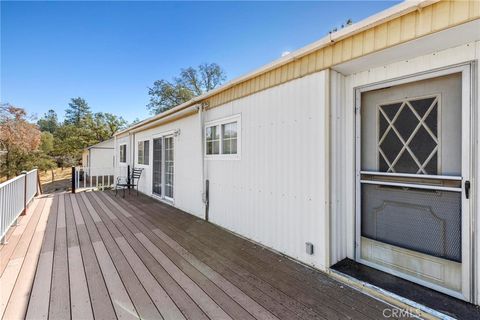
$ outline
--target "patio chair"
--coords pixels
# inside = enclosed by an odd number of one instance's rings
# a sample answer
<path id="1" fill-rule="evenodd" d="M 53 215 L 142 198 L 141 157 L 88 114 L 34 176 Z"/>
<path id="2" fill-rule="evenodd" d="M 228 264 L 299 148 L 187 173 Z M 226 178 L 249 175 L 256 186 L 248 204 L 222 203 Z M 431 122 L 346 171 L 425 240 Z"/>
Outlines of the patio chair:
<path id="1" fill-rule="evenodd" d="M 115 196 L 117 196 L 118 190 L 121 189 L 123 190 L 123 198 L 125 198 L 125 190 L 128 189 L 130 195 L 131 191 L 131 188 L 136 188 L 137 194 L 138 197 L 138 182 L 144 169 L 142 168 L 133 168 L 129 179 L 126 177 L 119 176 L 117 179 L 115 186 Z"/>

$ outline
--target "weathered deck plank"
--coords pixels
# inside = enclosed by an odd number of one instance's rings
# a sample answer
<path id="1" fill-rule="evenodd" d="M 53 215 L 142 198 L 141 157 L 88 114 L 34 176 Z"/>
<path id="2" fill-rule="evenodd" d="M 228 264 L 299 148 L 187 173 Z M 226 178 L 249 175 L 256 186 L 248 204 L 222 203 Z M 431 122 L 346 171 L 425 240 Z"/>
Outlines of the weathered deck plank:
<path id="1" fill-rule="evenodd" d="M 72 319 L 93 319 L 93 313 L 85 272 L 84 263 L 81 252 L 76 225 L 74 217 L 72 201 L 71 196 L 67 196 L 65 201 L 67 236 L 68 258 L 69 278 L 70 282 L 71 316 Z"/>
<path id="2" fill-rule="evenodd" d="M 5 236 L 6 241 L 9 245 L 0 244 L 0 276 L 4 273 L 5 268 L 9 261 L 11 256 L 17 245 L 22 235 L 32 216 L 32 214 L 27 214 L 19 217 L 17 221 L 17 225 L 10 228 Z M 31 213 L 34 212 L 37 205 L 38 205 L 39 201 L 33 201 L 29 207 L 27 211 Z"/>
<path id="3" fill-rule="evenodd" d="M 0 297 L 0 315 L 4 314 L 8 302 L 23 264 L 32 239 L 34 235 L 35 229 L 39 220 L 45 204 L 45 199 L 41 199 L 41 203 L 36 208 L 32 215 L 31 222 L 26 227 L 10 258 L 0 279 L 1 296 Z"/>
<path id="4" fill-rule="evenodd" d="M 50 208 L 52 204 L 52 198 L 47 198 L 40 217 L 22 266 L 9 300 L 13 303 L 8 303 L 3 316 L 4 319 L 24 319 L 35 274 L 42 244 L 42 240 L 47 224 Z"/>
<path id="5" fill-rule="evenodd" d="M 39 259 L 31 294 L 26 314 L 26 319 L 46 319 L 48 318 L 51 283 L 51 279 L 53 264 L 53 260 L 57 219 L 58 205 L 58 197 L 55 195 L 50 209 L 48 221 Z"/>
<path id="6" fill-rule="evenodd" d="M 87 222 L 87 228 L 90 226 L 98 231 L 107 250 L 115 266 L 129 296 L 139 316 L 143 319 L 155 319 L 162 318 L 160 314 L 150 297 L 138 279 L 135 273 L 107 229 L 101 220 L 94 223 L 93 218 L 94 216 L 100 218 L 89 200 L 86 196 L 86 193 L 82 193 L 82 199 L 86 206 L 89 215 L 85 215 L 84 217 Z"/>
<path id="7" fill-rule="evenodd" d="M 357 318 L 382 317 L 381 308 L 376 307 L 382 303 L 375 301 L 370 301 L 357 307 L 353 299 L 348 296 L 352 290 L 343 290 L 338 287 L 327 287 L 323 284 L 316 286 L 325 290 L 328 294 L 320 291 L 309 283 L 298 285 L 300 279 L 292 277 L 292 271 L 286 272 L 284 268 L 277 272 L 271 272 L 271 265 L 283 267 L 286 263 L 278 264 L 278 254 L 275 259 L 266 263 L 258 258 L 272 253 L 267 250 L 262 250 L 260 255 L 257 249 L 256 255 L 246 254 L 246 248 L 238 245 L 244 242 L 249 243 L 223 231 L 220 232 L 211 225 L 202 223 L 194 228 L 190 228 L 193 218 L 183 214 L 179 210 L 165 205 L 155 200 L 145 199 L 141 201 L 132 198 L 126 206 L 136 205 L 136 210 L 140 209 L 144 212 L 150 213 L 150 225 L 155 222 L 152 217 L 158 220 L 160 215 L 164 215 L 161 219 L 162 225 L 167 220 L 171 220 L 173 216 L 165 213 L 170 211 L 177 214 L 173 225 L 180 226 L 175 232 L 188 229 L 192 236 L 197 237 L 200 243 L 205 243 L 210 248 L 215 248 L 214 256 L 219 253 L 234 261 L 246 270 L 252 270 L 268 283 L 273 283 L 291 296 L 317 311 L 330 319 L 343 316 L 348 318 L 350 313 L 355 313 Z M 333 280 L 327 281 L 324 276 L 323 282 L 333 284 Z M 372 300 L 361 294 L 353 292 L 358 296 Z M 318 300 L 325 301 L 322 306 L 318 306 Z M 219 237 L 218 233 L 225 233 L 224 237 Z M 232 244 L 229 237 L 237 240 Z M 234 246 L 233 250 L 226 244 Z M 202 228 L 208 230 L 201 232 Z M 285 281 L 291 278 L 293 281 Z"/>
<path id="8" fill-rule="evenodd" d="M 97 319 L 116 319 L 115 311 L 111 300 L 98 262 L 88 233 L 81 213 L 79 204 L 77 200 L 77 195 L 71 195 L 72 206 L 74 213 L 74 217 L 77 228 L 81 252 L 90 296 L 90 300 L 94 316 Z"/>
<path id="9" fill-rule="evenodd" d="M 163 318 L 168 320 L 185 319 L 183 315 L 174 302 L 169 296 L 167 292 L 163 289 L 140 259 L 132 248 L 114 225 L 110 221 L 106 220 L 105 223 L 110 232 L 115 238 L 115 240 L 135 272 L 137 276 L 147 291 L 160 312 Z M 90 195 L 95 201 L 94 207 L 107 215 L 111 219 L 116 219 L 116 216 L 104 205 L 100 207 L 101 201 L 95 193 L 91 193 Z M 99 214 L 103 216 L 102 213 Z"/>
<path id="10" fill-rule="evenodd" d="M 304 306 L 298 303 L 286 295 L 282 292 L 271 286 L 247 271 L 238 267 L 237 265 L 231 263 L 226 259 L 216 253 L 210 252 L 213 258 L 208 260 L 208 263 L 220 272 L 225 272 L 224 266 L 226 266 L 232 271 L 227 273 L 230 276 L 234 275 L 234 279 L 237 278 L 236 284 L 242 288 L 246 282 L 260 291 L 255 296 L 266 305 L 263 306 L 276 314 L 276 316 L 287 319 L 312 318 L 323 318 Z M 180 239 L 182 235 L 187 233 L 180 229 L 168 230 L 173 237 L 174 233 Z M 116 200 L 122 203 L 128 210 L 129 207 L 132 213 L 138 209 L 130 207 L 130 204 L 122 200 Z M 202 252 L 197 252 L 197 246 L 200 245 L 197 241 L 194 245 L 188 248 L 200 256 Z M 157 222 L 153 219 L 146 223 L 157 228 Z M 161 228 L 168 228 L 169 224 L 165 219 Z M 137 217 L 140 219 L 148 217 L 143 215 Z"/>
<path id="11" fill-rule="evenodd" d="M 98 232 L 94 227 L 89 216 L 88 210 L 80 195 L 77 198 L 86 228 L 92 242 L 91 244 L 95 253 L 102 274 L 110 297 L 118 319 L 133 319 L 138 318 L 138 314 L 130 298 L 114 264 Z"/>
<path id="12" fill-rule="evenodd" d="M 65 208 L 65 194 L 59 194 L 56 231 L 54 255 L 51 288 L 50 297 L 49 319 L 65 319 L 70 317 L 70 294 L 69 271 L 68 262 L 66 225 Z"/>
<path id="13" fill-rule="evenodd" d="M 14 249 L 2 247 L 2 252 L 9 252 L 8 264 L 13 266 L 4 272 L 15 271 L 13 281 L 0 276 L 0 283 L 7 283 L 9 298 L 5 299 L 2 291 L 6 319 L 21 319 L 25 314 L 28 319 L 66 318 L 81 319 L 248 319 L 252 320 L 303 319 L 377 319 L 382 317 L 382 310 L 388 306 L 338 283 L 325 275 L 303 266 L 172 207 L 145 196 L 131 196 L 127 199 L 117 198 L 108 192 L 88 192 L 76 194 L 57 194 L 48 199 L 35 199 L 35 209 L 23 227 L 24 234 L 9 235 L 15 245 Z M 22 260 L 20 266 L 14 266 L 15 258 Z"/>
<path id="14" fill-rule="evenodd" d="M 171 276 L 155 259 L 126 226 L 117 219 L 112 220 L 112 221 L 123 236 L 128 242 L 148 269 L 177 305 L 187 319 L 208 319 L 206 315 L 195 302 Z M 107 197 L 103 199 L 108 199 Z"/>

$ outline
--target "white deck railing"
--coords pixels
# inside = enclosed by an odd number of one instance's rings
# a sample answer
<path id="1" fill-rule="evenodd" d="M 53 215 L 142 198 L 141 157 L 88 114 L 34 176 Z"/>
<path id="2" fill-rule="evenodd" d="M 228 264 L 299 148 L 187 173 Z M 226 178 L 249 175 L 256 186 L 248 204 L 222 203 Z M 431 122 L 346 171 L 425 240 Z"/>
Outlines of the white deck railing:
<path id="1" fill-rule="evenodd" d="M 79 166 L 75 168 L 75 189 L 101 189 L 112 188 L 115 184 L 115 177 L 123 175 L 126 175 L 126 167 L 124 171 L 123 168 L 103 167 L 87 167 Z"/>
<path id="2" fill-rule="evenodd" d="M 32 200 L 38 192 L 38 174 L 37 169 L 35 169 L 0 184 L 0 238 L 2 243 L 6 243 L 4 238 L 9 228 L 16 223 L 17 220 L 20 215 L 25 212 L 27 206 Z"/>

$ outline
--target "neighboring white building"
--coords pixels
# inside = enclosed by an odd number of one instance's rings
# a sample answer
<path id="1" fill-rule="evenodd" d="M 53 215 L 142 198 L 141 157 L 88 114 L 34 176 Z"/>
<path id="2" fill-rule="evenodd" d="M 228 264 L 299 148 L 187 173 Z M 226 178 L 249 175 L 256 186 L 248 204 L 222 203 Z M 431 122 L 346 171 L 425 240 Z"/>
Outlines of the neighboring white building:
<path id="1" fill-rule="evenodd" d="M 327 271 L 334 264 L 346 257 L 475 304 L 480 303 L 480 232 L 479 189 L 476 184 L 480 170 L 478 138 L 480 115 L 478 108 L 480 41 L 480 2 L 412 1 L 400 4 L 344 29 L 182 105 L 141 122 L 115 135 L 115 168 L 124 168 L 128 165 L 145 168 L 138 188 L 142 192 L 321 270 Z M 307 252 L 305 244 L 313 244 L 313 251 Z"/>
<path id="2" fill-rule="evenodd" d="M 85 169 L 85 173 L 87 178 L 91 176 L 93 177 L 98 176 L 114 176 L 114 168 L 115 164 L 114 155 L 114 140 L 113 138 L 85 148 L 82 154 L 82 165 Z"/>

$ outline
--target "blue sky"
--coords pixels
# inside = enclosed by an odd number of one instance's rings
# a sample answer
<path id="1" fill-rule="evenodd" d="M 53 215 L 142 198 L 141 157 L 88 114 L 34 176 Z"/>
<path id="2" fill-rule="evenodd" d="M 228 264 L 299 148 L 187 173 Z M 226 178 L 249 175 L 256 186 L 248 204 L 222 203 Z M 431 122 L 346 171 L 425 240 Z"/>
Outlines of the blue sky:
<path id="1" fill-rule="evenodd" d="M 285 51 L 292 51 L 321 38 L 331 29 L 339 26 L 349 18 L 355 22 L 398 3 L 393 1 L 319 2 L 9 2 L 1 1 L 1 103 L 6 102 L 26 108 L 28 112 L 41 116 L 51 107 L 63 118 L 64 110 L 71 98 L 79 96 L 87 100 L 93 111 L 111 112 L 122 116 L 129 121 L 150 116 L 145 106 L 148 102 L 147 88 L 157 79 L 171 79 L 182 68 L 206 62 L 218 62 L 225 70 L 229 80 L 255 69 L 279 57 Z"/>

